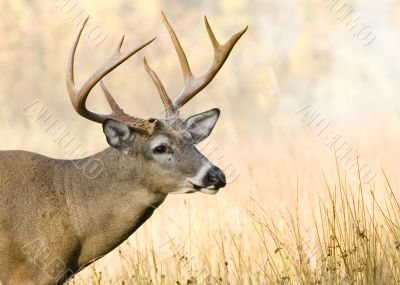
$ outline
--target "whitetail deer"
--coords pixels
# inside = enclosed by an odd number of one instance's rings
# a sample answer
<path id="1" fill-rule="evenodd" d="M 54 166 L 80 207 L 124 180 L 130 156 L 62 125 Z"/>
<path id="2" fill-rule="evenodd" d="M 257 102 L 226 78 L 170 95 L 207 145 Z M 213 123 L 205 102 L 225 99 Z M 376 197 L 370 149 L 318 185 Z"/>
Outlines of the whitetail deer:
<path id="1" fill-rule="evenodd" d="M 206 86 L 215 76 L 226 60 L 235 44 L 246 31 L 248 27 L 233 35 L 225 45 L 219 45 L 205 17 L 205 24 L 214 49 L 214 60 L 208 71 L 200 77 L 193 76 L 184 52 L 172 27 L 162 13 L 166 26 L 178 55 L 184 79 L 184 87 L 178 96 L 172 101 L 168 96 L 159 78 L 144 59 L 144 66 L 157 88 L 165 108 L 166 119 L 142 119 L 127 115 L 117 104 L 101 81 L 111 71 L 154 40 L 149 41 L 125 53 L 121 52 L 123 37 L 111 58 L 95 72 L 80 88 L 76 88 L 74 77 L 74 58 L 78 43 L 87 20 L 83 22 L 76 35 L 71 48 L 67 65 L 67 88 L 73 106 L 78 114 L 95 122 L 102 123 L 104 132 L 110 147 L 90 157 L 79 159 L 82 164 L 94 158 L 102 161 L 104 168 L 100 175 L 90 180 L 76 166 L 76 161 L 51 159 L 40 155 L 23 151 L 1 151 L 0 156 L 0 280 L 1 285 L 30 284 L 61 284 L 88 265 L 111 251 L 125 240 L 148 219 L 169 193 L 190 193 L 198 191 L 213 194 L 226 185 L 224 173 L 197 150 L 195 144 L 209 136 L 217 121 L 220 111 L 215 109 L 183 119 L 179 115 L 179 109 Z M 113 113 L 107 115 L 96 113 L 86 108 L 86 100 L 93 87 L 100 82 Z"/>

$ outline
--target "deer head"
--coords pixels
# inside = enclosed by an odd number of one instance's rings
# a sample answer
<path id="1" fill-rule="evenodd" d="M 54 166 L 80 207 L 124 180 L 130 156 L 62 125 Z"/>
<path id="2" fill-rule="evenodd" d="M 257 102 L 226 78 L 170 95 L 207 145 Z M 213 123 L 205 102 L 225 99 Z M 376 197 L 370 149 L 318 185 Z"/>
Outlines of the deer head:
<path id="1" fill-rule="evenodd" d="M 164 14 L 162 13 L 163 20 L 170 35 L 179 59 L 185 84 L 176 99 L 171 100 L 159 78 L 144 58 L 144 67 L 156 86 L 165 108 L 165 119 L 143 119 L 128 115 L 120 108 L 102 81 L 105 76 L 133 55 L 154 41 L 153 39 L 125 53 L 121 52 L 124 36 L 122 38 L 110 59 L 106 62 L 88 78 L 81 88 L 77 89 L 74 83 L 74 57 L 80 37 L 88 19 L 83 22 L 75 37 L 70 52 L 67 67 L 67 88 L 73 106 L 80 115 L 95 122 L 102 123 L 104 132 L 109 145 L 123 153 L 128 158 L 133 158 L 129 163 L 143 162 L 143 172 L 150 175 L 143 175 L 144 183 L 148 183 L 150 187 L 166 194 L 171 193 L 190 193 L 198 191 L 214 195 L 218 190 L 226 185 L 225 176 L 221 169 L 215 166 L 195 148 L 197 144 L 209 136 L 219 117 L 221 111 L 214 109 L 186 118 L 180 118 L 179 109 L 209 84 L 224 64 L 235 44 L 246 31 L 247 27 L 235 34 L 223 45 L 219 44 L 211 29 L 206 16 L 204 22 L 214 50 L 214 59 L 207 72 L 198 77 L 193 76 L 184 51 L 173 29 Z M 93 87 L 99 82 L 112 111 L 112 114 L 99 114 L 86 108 L 86 100 Z"/>

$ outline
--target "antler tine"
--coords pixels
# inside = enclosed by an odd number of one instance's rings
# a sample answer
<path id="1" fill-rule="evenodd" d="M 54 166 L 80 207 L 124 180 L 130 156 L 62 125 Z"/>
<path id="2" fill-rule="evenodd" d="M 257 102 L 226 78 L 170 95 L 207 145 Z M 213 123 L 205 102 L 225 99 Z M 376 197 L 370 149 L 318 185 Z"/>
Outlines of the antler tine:
<path id="1" fill-rule="evenodd" d="M 176 34 L 173 29 L 165 15 L 163 11 L 161 11 L 162 17 L 167 29 L 169 33 L 175 48 L 180 62 L 181 67 L 185 82 L 189 81 L 193 77 L 187 58 L 183 49 L 178 39 Z"/>
<path id="2" fill-rule="evenodd" d="M 86 101 L 90 92 L 97 83 L 109 73 L 136 53 L 148 45 L 156 39 L 156 37 L 135 48 L 131 49 L 124 53 L 120 52 L 124 41 L 124 35 L 121 39 L 111 57 L 87 79 L 80 89 L 76 88 L 74 80 L 74 62 L 76 50 L 82 33 L 85 26 L 88 21 L 89 16 L 81 25 L 73 41 L 70 51 L 67 63 L 67 87 L 71 102 L 76 111 L 82 116 L 90 120 L 100 123 L 107 119 L 116 119 L 122 121 L 130 126 L 135 128 L 137 127 L 139 131 L 148 132 L 153 126 L 147 125 L 145 121 L 125 114 L 102 83 L 101 86 L 112 109 L 113 113 L 108 115 L 96 113 L 91 111 L 86 108 Z"/>
<path id="3" fill-rule="evenodd" d="M 166 117 L 170 117 L 174 115 L 177 111 L 174 107 L 172 102 L 167 93 L 161 81 L 157 75 L 150 67 L 147 62 L 146 58 L 144 58 L 144 66 L 146 71 L 149 75 L 156 86 L 159 94 L 164 105 L 166 114 Z"/>
<path id="4" fill-rule="evenodd" d="M 184 78 L 184 87 L 180 93 L 173 101 L 173 107 L 177 110 L 185 104 L 210 83 L 224 64 L 233 48 L 243 34 L 247 31 L 247 27 L 233 35 L 224 45 L 219 44 L 212 30 L 206 17 L 205 18 L 205 25 L 214 49 L 214 59 L 212 64 L 206 73 L 199 77 L 194 77 L 192 73 L 185 53 L 172 27 L 168 21 L 164 13 L 162 11 L 162 17 L 172 40 L 178 56 Z"/>
<path id="5" fill-rule="evenodd" d="M 111 94 L 106 87 L 103 81 L 101 79 L 100 83 L 103 93 L 104 93 L 107 100 L 111 108 L 114 113 L 123 112 L 123 111 L 119 106 Z"/>

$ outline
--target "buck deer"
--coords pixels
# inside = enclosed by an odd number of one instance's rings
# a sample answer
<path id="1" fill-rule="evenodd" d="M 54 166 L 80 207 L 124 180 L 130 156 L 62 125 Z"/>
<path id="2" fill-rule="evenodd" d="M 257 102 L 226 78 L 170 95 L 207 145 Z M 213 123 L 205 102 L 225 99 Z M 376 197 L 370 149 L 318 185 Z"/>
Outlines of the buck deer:
<path id="1" fill-rule="evenodd" d="M 127 115 L 117 104 L 101 80 L 119 65 L 151 43 L 154 39 L 124 53 L 120 51 L 125 37 L 120 41 L 112 57 L 87 79 L 81 88 L 76 88 L 74 77 L 74 59 L 78 43 L 88 18 L 82 23 L 73 41 L 67 64 L 67 89 L 73 106 L 78 114 L 92 121 L 102 124 L 104 133 L 110 147 L 90 157 L 79 159 L 78 163 L 84 164 L 94 158 L 103 162 L 104 168 L 100 175 L 90 180 L 75 166 L 77 161 L 52 159 L 38 154 L 21 151 L 0 151 L 0 281 L 1 285 L 16 284 L 61 284 L 88 265 L 116 248 L 143 224 L 170 193 L 192 193 L 197 191 L 213 195 L 226 185 L 224 173 L 196 149 L 195 145 L 210 135 L 220 114 L 218 108 L 183 119 L 179 115 L 179 109 L 211 82 L 225 62 L 235 44 L 246 31 L 247 27 L 235 34 L 223 45 L 219 44 L 205 17 L 205 25 L 214 49 L 214 60 L 207 72 L 198 78 L 193 76 L 183 49 L 171 25 L 162 12 L 162 17 L 178 55 L 184 79 L 184 88 L 174 100 L 170 99 L 159 78 L 144 58 L 144 67 L 156 86 L 165 108 L 166 119 L 142 119 Z M 102 114 L 91 111 L 86 106 L 87 97 L 94 86 L 99 83 L 112 110 L 112 114 Z"/>

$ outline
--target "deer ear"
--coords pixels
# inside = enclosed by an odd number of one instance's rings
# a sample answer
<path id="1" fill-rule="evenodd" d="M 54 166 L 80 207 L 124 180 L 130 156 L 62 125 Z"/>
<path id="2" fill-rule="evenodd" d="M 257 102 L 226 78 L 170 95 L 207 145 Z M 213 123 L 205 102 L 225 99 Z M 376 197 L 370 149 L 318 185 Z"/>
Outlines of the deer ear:
<path id="1" fill-rule="evenodd" d="M 119 150 L 126 154 L 130 153 L 132 149 L 132 143 L 134 139 L 135 135 L 134 131 L 132 130 L 126 125 L 120 122 L 112 120 L 105 120 L 103 123 L 103 131 L 110 146 Z"/>
<path id="2" fill-rule="evenodd" d="M 216 108 L 190 117 L 186 121 L 186 128 L 190 133 L 195 143 L 199 143 L 209 136 L 213 129 L 219 117 L 220 113 L 219 109 Z"/>

